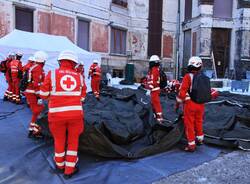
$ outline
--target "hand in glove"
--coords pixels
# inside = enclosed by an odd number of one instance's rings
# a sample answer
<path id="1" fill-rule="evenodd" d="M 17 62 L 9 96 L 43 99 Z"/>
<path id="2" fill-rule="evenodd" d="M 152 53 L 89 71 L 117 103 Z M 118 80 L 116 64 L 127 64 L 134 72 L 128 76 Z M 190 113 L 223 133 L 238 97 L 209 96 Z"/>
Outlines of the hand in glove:
<path id="1" fill-rule="evenodd" d="M 38 105 L 42 105 L 43 104 L 43 100 L 42 99 L 38 99 L 37 103 Z"/>

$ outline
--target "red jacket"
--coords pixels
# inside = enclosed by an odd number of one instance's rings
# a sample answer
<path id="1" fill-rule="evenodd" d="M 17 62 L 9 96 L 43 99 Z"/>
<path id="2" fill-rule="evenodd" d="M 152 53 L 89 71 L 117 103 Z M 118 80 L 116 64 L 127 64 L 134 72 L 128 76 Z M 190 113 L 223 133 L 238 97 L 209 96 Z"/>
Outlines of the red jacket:
<path id="1" fill-rule="evenodd" d="M 43 81 L 44 81 L 45 75 L 43 68 L 43 64 L 34 64 L 34 65 L 30 67 L 28 75 L 28 82 L 29 82 L 26 91 L 25 89 L 25 93 L 30 93 L 38 95 L 39 93 L 40 87 Z"/>
<path id="2" fill-rule="evenodd" d="M 158 66 L 153 66 L 155 67 L 152 67 L 148 73 L 147 79 L 147 83 L 149 88 L 151 91 L 155 91 L 160 90 L 160 70 Z"/>
<path id="3" fill-rule="evenodd" d="M 32 66 L 34 63 L 33 61 L 28 61 L 28 63 L 27 64 L 23 66 L 23 72 L 25 72 L 29 70 Z"/>
<path id="4" fill-rule="evenodd" d="M 18 77 L 18 73 L 22 71 L 22 64 L 20 60 L 12 60 L 10 63 L 11 74 L 12 80 L 19 78 Z"/>
<path id="5" fill-rule="evenodd" d="M 95 63 L 91 65 L 89 71 L 89 76 L 91 76 L 93 78 L 100 79 L 101 77 L 101 69 L 98 65 L 98 64 Z"/>
<path id="6" fill-rule="evenodd" d="M 43 99 L 49 99 L 49 110 L 48 117 L 49 121 L 57 121 L 77 119 L 81 119 L 83 116 L 82 102 L 86 95 L 86 89 L 84 86 L 84 81 L 82 75 L 76 72 L 71 62 L 69 61 L 61 61 L 60 68 L 53 71 L 50 71 L 46 77 L 44 82 L 40 90 L 40 97 Z"/>

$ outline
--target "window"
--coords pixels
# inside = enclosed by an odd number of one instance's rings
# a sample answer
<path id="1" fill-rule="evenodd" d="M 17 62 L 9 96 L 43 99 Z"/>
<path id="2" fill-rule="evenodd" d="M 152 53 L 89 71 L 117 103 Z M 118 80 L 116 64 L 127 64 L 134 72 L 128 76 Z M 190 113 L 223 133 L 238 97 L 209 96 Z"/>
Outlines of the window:
<path id="1" fill-rule="evenodd" d="M 232 10 L 233 0 L 214 0 L 214 14 L 213 12 L 214 17 L 219 18 L 232 18 Z"/>
<path id="2" fill-rule="evenodd" d="M 15 28 L 21 30 L 31 32 L 33 32 L 33 10 L 26 8 L 24 8 L 16 7 L 15 12 Z"/>
<path id="3" fill-rule="evenodd" d="M 250 0 L 238 0 L 238 8 L 250 8 Z"/>
<path id="4" fill-rule="evenodd" d="M 119 5 L 123 7 L 127 8 L 128 3 L 127 0 L 112 0 L 112 3 Z"/>
<path id="5" fill-rule="evenodd" d="M 191 19 L 192 19 L 192 0 L 185 0 L 185 21 L 187 21 Z"/>
<path id="6" fill-rule="evenodd" d="M 89 22 L 87 21 L 82 20 L 78 19 L 78 25 L 77 40 L 77 45 L 81 48 L 87 50 L 89 50 Z"/>
<path id="7" fill-rule="evenodd" d="M 118 54 L 125 55 L 126 53 L 126 31 L 121 29 L 115 28 L 111 28 L 111 54 Z"/>

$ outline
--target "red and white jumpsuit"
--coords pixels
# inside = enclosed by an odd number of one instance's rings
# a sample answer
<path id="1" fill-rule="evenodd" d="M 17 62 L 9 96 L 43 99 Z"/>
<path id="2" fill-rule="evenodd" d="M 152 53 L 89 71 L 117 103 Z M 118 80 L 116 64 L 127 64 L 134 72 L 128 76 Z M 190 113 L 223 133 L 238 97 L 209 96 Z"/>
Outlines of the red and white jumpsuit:
<path id="1" fill-rule="evenodd" d="M 203 121 L 205 106 L 204 104 L 199 104 L 192 101 L 188 93 L 191 87 L 192 83 L 192 78 L 195 73 L 187 73 L 184 77 L 182 83 L 180 87 L 179 93 L 177 97 L 177 102 L 181 103 L 182 101 L 184 104 L 184 124 L 186 137 L 188 141 L 188 146 L 193 150 L 196 146 L 195 140 L 197 139 L 199 141 L 203 141 L 204 137 L 203 128 Z"/>
<path id="2" fill-rule="evenodd" d="M 41 98 L 49 100 L 49 110 L 48 115 L 49 127 L 52 134 L 54 138 L 55 154 L 54 158 L 57 168 L 61 169 L 65 169 L 64 174 L 68 175 L 73 173 L 75 170 L 75 166 L 78 160 L 77 154 L 78 150 L 78 145 L 79 137 L 82 132 L 84 128 L 83 120 L 84 116 L 82 105 L 82 101 L 84 100 L 86 93 L 84 86 L 83 78 L 80 74 L 75 71 L 74 64 L 70 61 L 64 60 L 60 60 L 60 68 L 49 72 L 41 88 L 40 94 Z"/>
<path id="3" fill-rule="evenodd" d="M 29 70 L 28 77 L 28 83 L 29 81 L 27 88 L 24 93 L 26 97 L 28 103 L 32 112 L 32 116 L 31 121 L 29 127 L 29 131 L 33 131 L 33 135 L 34 133 L 35 135 L 40 133 L 40 128 L 36 123 L 37 119 L 39 115 L 42 111 L 44 109 L 44 105 L 42 104 L 38 104 L 39 95 L 40 87 L 42 83 L 44 80 L 45 76 L 43 68 L 44 64 L 42 63 L 34 63 L 29 69 L 27 68 L 25 69 Z"/>
<path id="4" fill-rule="evenodd" d="M 13 90 L 13 94 L 12 98 L 13 102 L 20 103 L 21 98 L 20 95 L 20 88 L 19 90 L 20 79 L 21 79 L 19 75 L 19 72 L 22 72 L 22 64 L 20 60 L 12 60 L 10 63 L 11 73 L 11 77 Z"/>
<path id="5" fill-rule="evenodd" d="M 3 70 L 5 70 L 5 78 L 8 85 L 8 87 L 6 91 L 5 90 L 4 98 L 10 100 L 11 100 L 13 95 L 13 87 L 11 78 L 11 74 L 10 65 L 11 59 L 7 58 L 6 61 L 5 65 L 3 66 L 2 67 Z"/>
<path id="6" fill-rule="evenodd" d="M 23 66 L 23 73 L 24 73 L 30 69 L 34 63 L 34 61 L 28 61 L 28 63 L 27 64 Z"/>
<path id="7" fill-rule="evenodd" d="M 149 88 L 151 93 L 150 92 L 151 98 L 151 102 L 153 109 L 154 112 L 158 121 L 161 122 L 163 121 L 162 109 L 160 101 L 160 71 L 159 66 L 153 66 L 149 71 L 147 78 L 147 82 L 148 88 Z"/>
<path id="8" fill-rule="evenodd" d="M 76 72 L 82 75 L 83 79 L 83 92 L 85 93 L 84 96 L 86 96 L 87 87 L 85 81 L 84 69 L 84 65 L 80 65 L 76 68 Z M 83 98 L 82 100 L 83 102 L 85 98 Z"/>
<path id="9" fill-rule="evenodd" d="M 99 64 L 93 63 L 90 67 L 89 72 L 89 76 L 91 76 L 91 85 L 92 91 L 97 99 L 98 98 L 99 98 L 100 93 L 100 89 L 101 73 L 101 68 L 97 65 Z"/>

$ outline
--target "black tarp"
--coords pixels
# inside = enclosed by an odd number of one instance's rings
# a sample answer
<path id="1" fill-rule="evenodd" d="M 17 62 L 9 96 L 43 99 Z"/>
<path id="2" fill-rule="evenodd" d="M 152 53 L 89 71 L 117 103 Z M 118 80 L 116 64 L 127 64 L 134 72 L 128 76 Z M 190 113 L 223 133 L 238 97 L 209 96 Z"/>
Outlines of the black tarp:
<path id="1" fill-rule="evenodd" d="M 159 125 L 154 119 L 149 97 L 145 93 L 145 91 L 141 90 L 107 88 L 102 91 L 101 100 L 97 101 L 93 95 L 88 95 L 84 104 L 85 118 L 85 128 L 84 132 L 81 136 L 79 146 L 80 151 L 89 153 L 105 157 L 116 158 L 138 158 L 166 151 L 170 149 L 182 139 L 184 130 L 180 113 L 178 114 L 174 112 L 175 99 L 175 95 L 171 94 L 167 96 L 161 96 L 161 101 L 163 110 L 163 114 L 167 121 L 164 122 L 164 125 Z M 250 105 L 249 107 L 250 97 L 231 94 L 224 91 L 217 100 L 210 103 L 206 104 L 206 109 L 204 125 L 204 132 L 206 136 L 205 142 L 222 146 L 245 149 L 250 149 Z M 43 117 L 39 122 L 43 127 L 44 133 L 48 135 L 47 120 L 46 112 Z"/>
<path id="2" fill-rule="evenodd" d="M 153 116 L 150 100 L 143 90 L 123 89 L 107 88 L 102 91 L 101 101 L 97 101 L 93 95 L 88 95 L 84 103 L 85 125 L 84 133 L 81 135 L 79 143 L 79 150 L 85 152 L 111 158 L 138 158 L 166 151 L 179 142 L 183 134 L 183 125 L 174 110 L 174 106 L 175 102 L 172 100 L 170 101 L 166 96 L 161 99 L 164 112 L 164 116 L 168 120 L 161 125 L 156 122 Z M 43 118 L 39 120 L 39 124 L 43 127 L 44 133 L 48 135 L 47 128 L 47 116 L 44 112 Z"/>

